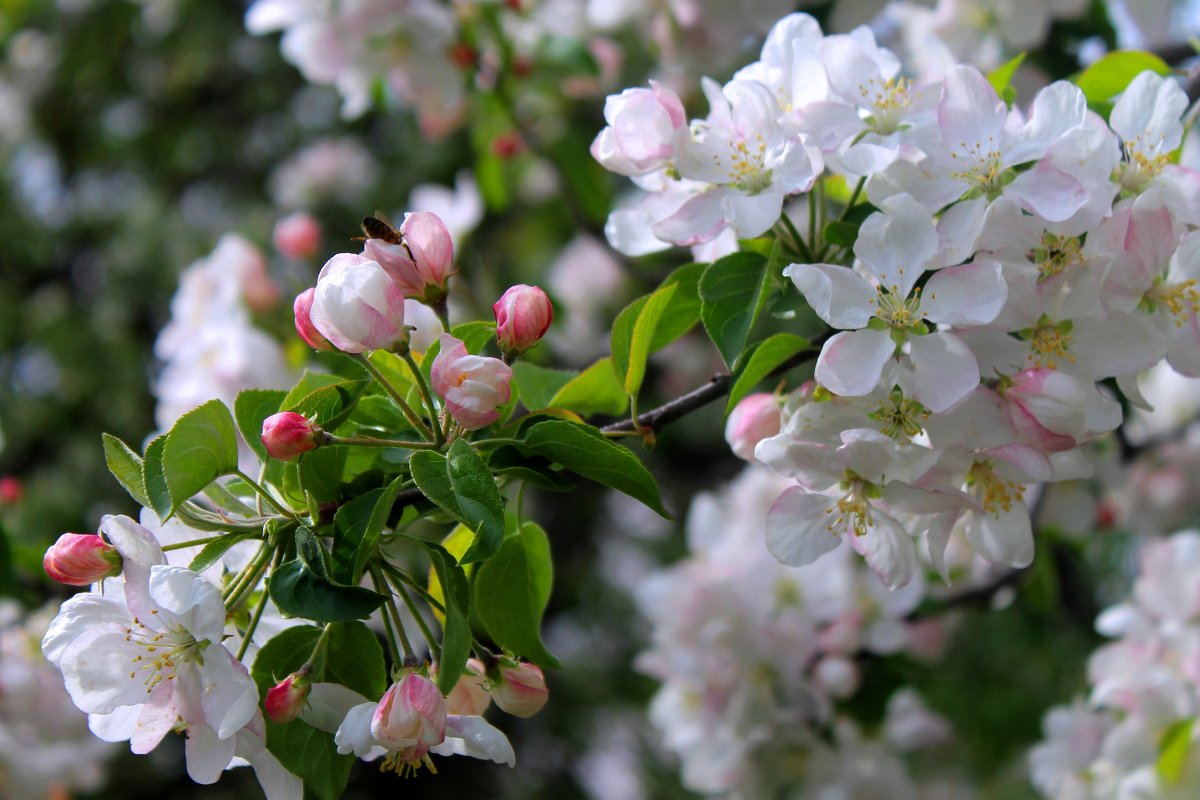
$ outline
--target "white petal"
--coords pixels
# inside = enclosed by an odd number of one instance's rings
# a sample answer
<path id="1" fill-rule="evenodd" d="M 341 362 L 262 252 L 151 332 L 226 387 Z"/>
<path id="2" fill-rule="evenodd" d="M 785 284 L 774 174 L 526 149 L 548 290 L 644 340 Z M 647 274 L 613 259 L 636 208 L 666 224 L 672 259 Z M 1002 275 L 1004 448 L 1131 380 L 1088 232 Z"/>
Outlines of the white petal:
<path id="1" fill-rule="evenodd" d="M 42 652 L 46 659 L 61 669 L 61 663 L 64 649 L 84 633 L 98 630 L 106 626 L 123 631 L 131 622 L 131 616 L 125 605 L 117 600 L 92 592 L 76 594 L 63 603 L 58 614 L 51 622 L 41 644 Z"/>
<path id="2" fill-rule="evenodd" d="M 1058 81 L 1041 90 L 1033 101 L 1029 121 L 1016 136 L 1014 145 L 1005 155 L 1005 165 L 1009 166 L 1041 158 L 1050 146 L 1069 131 L 1083 124 L 1087 109 L 1086 99 L 1079 88 L 1065 81 Z"/>
<path id="3" fill-rule="evenodd" d="M 1020 174 L 1005 190 L 1005 196 L 1014 198 L 1027 210 L 1050 221 L 1062 221 L 1068 219 L 1088 201 L 1088 191 L 1074 176 L 1041 162 L 1037 167 Z"/>
<path id="4" fill-rule="evenodd" d="M 976 245 L 983 230 L 989 207 L 986 198 L 981 197 L 957 203 L 942 213 L 936 224 L 939 246 L 935 261 L 936 265 L 947 266 L 961 263 L 971 257 L 976 251 Z"/>
<path id="5" fill-rule="evenodd" d="M 446 719 L 446 738 L 444 742 L 430 748 L 430 752 L 441 755 L 463 755 L 507 765 L 511 767 L 515 766 L 515 754 L 511 745 L 504 734 L 481 717 L 473 716 L 448 715 Z"/>
<path id="6" fill-rule="evenodd" d="M 872 391 L 879 382 L 884 367 L 895 351 L 895 346 L 888 331 L 864 329 L 839 333 L 826 342 L 818 359 L 814 375 L 820 384 L 835 394 L 845 396 L 862 396 Z"/>
<path id="7" fill-rule="evenodd" d="M 791 279 L 816 314 L 832 327 L 842 329 L 856 329 L 865 327 L 874 314 L 876 291 L 858 274 L 848 267 L 825 264 L 792 264 L 783 270 L 783 275 Z"/>
<path id="8" fill-rule="evenodd" d="M 970 394 L 979 384 L 979 367 L 969 348 L 957 337 L 952 334 L 939 332 L 909 338 L 909 357 L 913 365 L 914 383 L 912 395 L 935 414 L 945 411 Z"/>
<path id="9" fill-rule="evenodd" d="M 215 731 L 206 725 L 200 724 L 193 724 L 188 727 L 185 749 L 187 771 L 192 780 L 201 784 L 214 784 L 233 759 L 235 750 L 235 741 L 233 737 L 223 740 L 218 738 Z"/>
<path id="10" fill-rule="evenodd" d="M 872 214 L 862 225 L 853 249 L 855 253 L 879 279 L 882 285 L 903 297 L 907 297 L 913 286 L 925 270 L 925 266 L 938 250 L 938 237 L 931 214 L 907 193 L 890 197 L 884 202 L 882 211 Z"/>
<path id="11" fill-rule="evenodd" d="M 330 733 L 336 732 L 351 709 L 357 706 L 371 703 L 368 699 L 344 686 L 332 683 L 316 683 L 312 685 L 307 704 L 300 717 L 303 721 L 317 729 Z"/>
<path id="12" fill-rule="evenodd" d="M 884 513 L 875 510 L 871 513 L 873 523 L 866 533 L 852 539 L 853 544 L 888 589 L 895 590 L 907 584 L 912 578 L 917 566 L 914 542 L 900 524 Z"/>
<path id="13" fill-rule="evenodd" d="M 969 264 L 941 269 L 932 275 L 924 288 L 920 307 L 931 322 L 953 325 L 981 325 L 993 321 L 1002 309 L 1008 296 L 1008 286 L 1003 277 L 1001 265 L 993 261 L 978 261 Z"/>
<path id="14" fill-rule="evenodd" d="M 130 740 L 134 733 L 142 706 L 138 705 L 122 706 L 107 714 L 90 714 L 88 718 L 88 726 L 92 733 L 100 739 L 107 742 L 117 742 Z"/>
<path id="15" fill-rule="evenodd" d="M 994 514 L 971 514 L 966 530 L 968 540 L 978 554 L 992 563 L 1003 564 L 1016 568 L 1026 567 L 1033 561 L 1034 547 L 1031 524 L 1028 512 L 1024 505 L 1016 502 L 1011 511 L 999 511 Z"/>
<path id="16" fill-rule="evenodd" d="M 377 704 L 369 702 L 353 707 L 348 713 L 335 733 L 335 743 L 340 754 L 352 753 L 361 758 L 368 756 L 372 751 L 381 749 L 371 732 L 371 721 Z"/>
<path id="17" fill-rule="evenodd" d="M 724 197 L 721 206 L 726 220 L 740 238 L 753 238 L 761 235 L 767 231 L 779 220 L 783 205 L 783 190 L 777 185 L 773 185 L 767 189 L 755 195 L 747 195 L 731 194 Z"/>
<path id="18" fill-rule="evenodd" d="M 126 601 L 134 615 L 149 613 L 146 591 L 149 581 L 150 570 L 154 565 L 166 564 L 166 558 L 157 540 L 151 532 L 127 516 L 109 516 L 102 517 L 100 530 L 108 539 L 122 556 L 122 571 L 126 582 L 125 591 Z"/>
<path id="19" fill-rule="evenodd" d="M 218 591 L 214 586 L 198 574 L 182 567 L 160 565 L 151 568 L 149 593 L 152 600 L 158 607 L 176 617 L 198 641 L 220 642 L 224 631 L 225 619 L 225 608 Z"/>
<path id="20" fill-rule="evenodd" d="M 125 632 L 102 628 L 81 635 L 65 649 L 61 661 L 65 685 L 76 705 L 87 713 L 108 714 L 120 706 L 146 703 L 149 694 L 145 682 L 147 676 L 133 659 L 145 651 L 126 642 Z"/>
<path id="21" fill-rule="evenodd" d="M 156 687 L 149 697 L 148 702 L 141 706 L 130 738 L 131 752 L 141 755 L 148 753 L 158 746 L 167 733 L 174 729 L 178 721 L 183 715 L 180 699 L 171 682 L 165 681 Z"/>
<path id="22" fill-rule="evenodd" d="M 216 730 L 219 738 L 227 738 L 246 725 L 254 716 L 258 708 L 258 691 L 245 668 L 220 643 L 214 643 L 203 654 L 203 661 L 199 666 L 201 692 L 201 704 L 206 721 Z"/>
<path id="23" fill-rule="evenodd" d="M 830 529 L 837 515 L 832 512 L 836 506 L 834 500 L 823 495 L 811 494 L 798 487 L 793 487 L 784 492 L 773 505 L 767 517 L 766 532 L 767 550 L 780 562 L 789 566 L 801 566 L 812 563 L 825 554 L 837 548 L 842 538 Z"/>

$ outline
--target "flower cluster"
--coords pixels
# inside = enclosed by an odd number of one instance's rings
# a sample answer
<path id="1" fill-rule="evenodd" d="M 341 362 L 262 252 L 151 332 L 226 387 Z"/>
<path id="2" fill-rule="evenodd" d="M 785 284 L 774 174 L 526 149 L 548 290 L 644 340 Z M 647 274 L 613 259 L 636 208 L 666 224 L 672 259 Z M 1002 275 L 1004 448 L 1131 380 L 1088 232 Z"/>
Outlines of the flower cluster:
<path id="1" fill-rule="evenodd" d="M 1148 543 L 1141 552 L 1137 579 L 1129 599 L 1103 612 L 1095 623 L 1099 633 L 1117 640 L 1100 648 L 1091 657 L 1088 668 L 1088 701 L 1052 709 L 1043 720 L 1045 740 L 1034 748 L 1030 756 L 1032 781 L 1044 796 L 1058 800 L 1118 797 L 1191 797 L 1200 791 L 1200 730 L 1195 726 L 1200 704 L 1200 532 L 1186 531 Z"/>
<path id="2" fill-rule="evenodd" d="M 1062 81 L 1042 89 L 1026 109 L 1006 105 L 988 79 L 972 67 L 954 66 L 935 84 L 917 84 L 901 76 L 898 58 L 877 45 L 869 28 L 824 37 L 813 18 L 795 13 L 774 27 L 758 60 L 723 87 L 706 80 L 710 117 L 686 125 L 680 100 L 658 85 L 611 97 L 592 152 L 605 166 L 635 178 L 647 192 L 636 208 L 616 211 L 608 220 L 609 241 L 628 252 L 711 241 L 729 229 L 742 239 L 773 231 L 799 261 L 781 270 L 830 330 L 816 363 L 815 380 L 782 402 L 779 434 L 759 441 L 753 457 L 797 483 L 775 502 L 767 523 L 768 548 L 785 564 L 808 565 L 847 538 L 891 588 L 903 585 L 917 573 L 917 549 L 949 581 L 943 554 L 956 527 L 984 559 L 1014 567 L 1027 566 L 1035 551 L 1028 509 L 1030 485 L 1086 476 L 1091 468 L 1080 446 L 1121 423 L 1121 407 L 1098 383 L 1115 381 L 1132 404 L 1142 404 L 1135 376 L 1165 359 L 1183 374 L 1199 375 L 1200 233 L 1188 232 L 1200 219 L 1200 175 L 1170 160 L 1182 137 L 1187 98 L 1175 80 L 1146 71 L 1132 81 L 1113 107 L 1107 124 L 1091 111 L 1080 89 Z M 857 228 L 852 245 L 826 241 L 827 193 L 852 185 L 837 224 Z M 785 198 L 808 191 L 811 225 L 803 232 L 781 215 Z M 753 424 L 768 432 L 760 405 Z M 743 455 L 754 444 L 741 435 Z"/>
<path id="3" fill-rule="evenodd" d="M 56 670 L 42 658 L 37 645 L 57 610 L 56 603 L 26 615 L 14 601 L 0 601 L 0 794 L 10 798 L 41 798 L 66 795 L 73 791 L 91 791 L 103 783 L 105 761 L 115 752 L 112 746 L 93 737 L 88 730 L 85 716 L 73 705 Z"/>
<path id="4" fill-rule="evenodd" d="M 904 749 L 936 743 L 948 734 L 947 725 L 907 690 L 892 697 L 882 742 L 862 737 L 851 721 L 837 714 L 835 704 L 856 694 L 860 683 L 860 656 L 905 653 L 922 660 L 937 656 L 942 638 L 936 622 L 908 622 L 906 617 L 924 597 L 923 581 L 914 581 L 900 592 L 889 592 L 843 545 L 821 565 L 792 570 L 775 562 L 761 544 L 765 505 L 784 482 L 761 467 L 752 467 L 720 494 L 698 496 L 688 516 L 689 557 L 646 580 L 636 594 L 640 608 L 652 624 L 652 645 L 636 661 L 637 668 L 664 682 L 650 706 L 651 721 L 661 730 L 666 746 L 681 758 L 684 785 L 698 792 L 772 797 L 781 788 L 802 785 L 810 792 L 868 792 L 864 795 L 898 797 L 916 796 L 898 755 Z M 832 744 L 824 734 L 835 731 Z"/>

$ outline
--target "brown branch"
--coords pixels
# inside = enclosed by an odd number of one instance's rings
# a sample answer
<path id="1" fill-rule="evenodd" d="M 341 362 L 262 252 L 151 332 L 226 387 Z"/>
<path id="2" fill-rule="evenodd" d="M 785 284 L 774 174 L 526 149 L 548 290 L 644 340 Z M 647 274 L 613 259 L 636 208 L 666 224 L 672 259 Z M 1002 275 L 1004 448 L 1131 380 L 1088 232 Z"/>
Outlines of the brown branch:
<path id="1" fill-rule="evenodd" d="M 1148 49 L 1149 52 L 1157 56 L 1168 64 L 1177 65 L 1197 56 L 1197 50 L 1191 41 L 1182 41 L 1162 44 Z"/>
<path id="2" fill-rule="evenodd" d="M 637 428 L 657 431 L 671 423 L 725 396 L 732 386 L 733 376 L 729 373 L 720 373 L 713 376 L 708 383 L 660 406 L 639 415 L 637 419 Z M 777 377 L 808 360 L 813 350 L 819 349 L 828 335 L 824 334 L 812 341 L 809 347 L 788 359 L 768 374 L 767 378 Z M 633 419 L 626 419 L 601 427 L 602 432 L 616 432 L 635 431 Z"/>
<path id="3" fill-rule="evenodd" d="M 988 583 L 948 596 L 932 607 L 922 607 L 911 612 L 904 618 L 909 622 L 938 615 L 951 609 L 966 606 L 983 606 L 989 603 L 1000 590 L 1018 583 L 1027 571 L 1028 567 L 1009 569 Z"/>

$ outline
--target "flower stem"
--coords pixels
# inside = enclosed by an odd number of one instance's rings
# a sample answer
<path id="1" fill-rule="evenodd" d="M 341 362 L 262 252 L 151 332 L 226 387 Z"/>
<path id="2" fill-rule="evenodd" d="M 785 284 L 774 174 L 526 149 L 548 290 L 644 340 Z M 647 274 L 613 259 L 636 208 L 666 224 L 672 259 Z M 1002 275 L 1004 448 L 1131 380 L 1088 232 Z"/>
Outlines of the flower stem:
<path id="1" fill-rule="evenodd" d="M 389 581 L 406 605 L 413 617 L 429 647 L 431 654 L 437 654 L 437 661 L 441 663 L 441 649 L 415 603 L 404 587 L 403 583 L 393 578 Z"/>
<path id="2" fill-rule="evenodd" d="M 326 439 L 328 444 L 348 445 L 370 447 L 389 447 L 416 450 L 433 450 L 438 449 L 438 444 L 422 441 L 421 442 L 401 440 L 384 439 L 366 436 L 357 436 L 341 437 L 325 434 L 330 438 Z"/>
<path id="3" fill-rule="evenodd" d="M 440 446 L 445 442 L 440 429 L 436 422 L 438 414 L 437 404 L 421 370 L 412 357 L 410 352 L 405 351 L 402 357 L 412 373 L 428 409 L 436 444 Z"/>
<path id="4" fill-rule="evenodd" d="M 404 663 L 415 659 L 415 654 L 402 623 L 391 591 L 386 589 L 386 582 L 378 565 L 372 565 L 370 570 L 374 586 L 377 592 L 384 596 L 387 609 L 384 615 L 386 625 L 390 614 L 394 630 L 395 641 L 398 641 L 403 652 L 403 659 L 397 658 L 397 663 Z"/>
<path id="5" fill-rule="evenodd" d="M 244 657 L 264 611 L 269 598 L 268 594 L 264 592 L 243 635 L 243 638 L 236 655 L 237 660 L 241 661 Z"/>
<path id="6" fill-rule="evenodd" d="M 226 608 L 231 612 L 245 599 L 258 583 L 263 574 L 266 570 L 273 554 L 272 549 L 264 543 L 258 554 L 245 573 L 246 577 L 239 583 L 234 584 L 237 588 L 230 593 L 226 600 Z"/>
<path id="7" fill-rule="evenodd" d="M 429 440 L 436 439 L 429 427 L 425 425 L 399 392 L 383 375 L 364 353 L 359 353 L 354 356 L 367 370 L 384 389 L 399 407 L 411 424 Z"/>
<path id="8" fill-rule="evenodd" d="M 226 533 L 210 537 L 182 542 L 179 542 L 161 546 L 161 549 L 165 552 L 181 549 L 194 546 L 202 546 L 219 540 L 227 536 L 234 534 Z"/>
<path id="9" fill-rule="evenodd" d="M 240 470 L 236 470 L 234 474 L 252 488 L 256 493 L 260 497 L 277 512 L 294 522 L 298 521 L 294 513 L 282 505 L 260 484 Z"/>

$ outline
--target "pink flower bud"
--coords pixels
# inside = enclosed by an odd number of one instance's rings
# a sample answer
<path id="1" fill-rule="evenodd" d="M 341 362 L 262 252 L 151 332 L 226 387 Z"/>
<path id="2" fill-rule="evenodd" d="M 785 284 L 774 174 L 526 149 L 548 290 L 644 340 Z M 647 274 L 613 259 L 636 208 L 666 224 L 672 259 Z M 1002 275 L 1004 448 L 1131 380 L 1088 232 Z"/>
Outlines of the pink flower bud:
<path id="1" fill-rule="evenodd" d="M 617 95 L 611 95 L 606 99 L 604 114 L 608 126 L 601 131 L 591 145 L 591 155 L 609 171 L 630 176 L 643 175 L 664 167 L 673 158 L 676 131 L 687 124 L 685 111 L 678 95 L 663 85 L 651 81 L 651 88 L 630 88 Z"/>
<path id="2" fill-rule="evenodd" d="M 1078 379 L 1054 369 L 1041 368 L 1025 370 L 1016 374 L 1004 385 L 1003 392 L 1009 417 L 1021 441 L 1044 452 L 1060 452 L 1077 447 L 1077 436 L 1084 435 L 1087 401 L 1086 388 Z"/>
<path id="3" fill-rule="evenodd" d="M 316 329 L 311 320 L 310 314 L 316 292 L 316 288 L 309 288 L 297 296 L 293 305 L 295 327 L 299 337 L 315 350 L 329 350 L 333 347 L 329 340 Z"/>
<path id="4" fill-rule="evenodd" d="M 83 586 L 120 574 L 122 569 L 122 557 L 112 545 L 106 542 L 98 534 L 86 534 L 64 533 L 46 552 L 43 562 L 45 571 L 52 579 L 68 585 Z"/>
<path id="5" fill-rule="evenodd" d="M 322 431 L 303 415 L 293 412 L 279 412 L 264 419 L 261 437 L 262 443 L 273 458 L 286 461 L 297 457 L 301 454 L 317 447 L 320 443 Z"/>
<path id="6" fill-rule="evenodd" d="M 20 480 L 14 476 L 9 475 L 0 476 L 0 505 L 16 504 L 22 499 L 24 491 L 23 486 Z"/>
<path id="7" fill-rule="evenodd" d="M 429 748 L 444 741 L 447 713 L 445 701 L 441 693 L 429 678 L 410 672 L 388 689 L 374 711 L 371 723 L 371 733 L 378 741 L 389 749 L 405 751 L 408 760 L 419 759 L 427 753 Z"/>
<path id="8" fill-rule="evenodd" d="M 553 319 L 553 308 L 548 297 L 542 289 L 519 283 L 509 288 L 493 306 L 497 327 L 497 337 L 500 348 L 506 355 L 515 356 L 527 350 L 544 336 Z"/>
<path id="9" fill-rule="evenodd" d="M 548 700 L 548 692 L 542 670 L 536 665 L 526 662 L 500 663 L 492 680 L 491 695 L 497 706 L 509 714 L 524 718 L 530 717 L 538 713 L 545 705 Z"/>
<path id="10" fill-rule="evenodd" d="M 453 241 L 447 228 L 438 216 L 430 212 L 407 213 L 399 230 L 403 244 L 390 244 L 380 239 L 368 239 L 364 247 L 363 255 L 379 263 L 406 296 L 428 302 L 439 300 L 446 295 L 446 286 L 451 275 L 455 273 Z"/>
<path id="11" fill-rule="evenodd" d="M 509 401 L 511 393 L 512 370 L 499 359 L 469 354 L 463 342 L 449 334 L 443 333 L 440 338 L 440 350 L 431 368 L 431 379 L 434 389 L 443 399 L 454 420 L 468 430 L 476 430 L 490 424 L 499 418 L 498 408 Z"/>
<path id="12" fill-rule="evenodd" d="M 283 723 L 290 722 L 298 718 L 304 709 L 311 690 L 311 678 L 309 669 L 304 668 L 293 673 L 268 690 L 264 703 L 264 708 L 267 716 L 272 722 Z"/>
<path id="13" fill-rule="evenodd" d="M 751 463 L 757 463 L 754 453 L 756 446 L 761 440 L 777 435 L 781 428 L 781 419 L 779 402 L 774 395 L 767 393 L 757 393 L 748 396 L 741 400 L 730 414 L 726 424 L 725 437 L 733 452 L 739 457 Z"/>
<path id="14" fill-rule="evenodd" d="M 446 697 L 446 706 L 448 714 L 467 716 L 481 716 L 491 703 L 491 697 L 487 690 L 483 664 L 477 659 L 469 659 L 463 673 L 452 690 Z"/>
<path id="15" fill-rule="evenodd" d="M 314 256 L 321 243 L 321 231 L 319 223 L 313 216 L 305 212 L 296 212 L 281 219 L 276 223 L 273 233 L 273 242 L 277 250 L 285 256 L 292 259 L 305 259 Z"/>
<path id="16" fill-rule="evenodd" d="M 344 352 L 357 353 L 378 349 L 389 349 L 399 343 L 407 341 L 409 333 L 404 321 L 404 291 L 389 276 L 379 263 L 358 255 L 345 253 L 336 255 L 328 261 L 319 274 L 313 302 L 310 311 L 310 321 L 333 345 Z"/>

